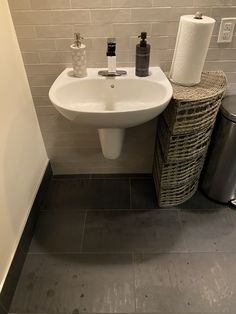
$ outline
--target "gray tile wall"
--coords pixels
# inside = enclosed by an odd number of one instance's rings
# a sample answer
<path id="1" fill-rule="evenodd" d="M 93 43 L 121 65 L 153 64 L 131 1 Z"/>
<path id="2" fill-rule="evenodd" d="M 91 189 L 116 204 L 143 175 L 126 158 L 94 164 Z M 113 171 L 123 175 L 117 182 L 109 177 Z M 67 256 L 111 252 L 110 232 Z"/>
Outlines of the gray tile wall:
<path id="1" fill-rule="evenodd" d="M 48 154 L 52 162 L 52 166 L 55 173 L 96 173 L 137 172 L 151 172 L 154 145 L 155 127 L 154 121 L 138 127 L 128 130 L 123 152 L 120 158 L 114 161 L 105 160 L 102 156 L 96 130 L 82 127 L 75 125 L 61 117 L 51 105 L 47 95 L 50 86 L 56 77 L 66 66 L 70 66 L 71 59 L 69 45 L 73 42 L 73 31 L 80 31 L 86 39 L 88 62 L 88 67 L 106 67 L 105 51 L 106 47 L 106 38 L 110 36 L 117 36 L 118 52 L 118 66 L 134 66 L 136 37 L 140 31 L 145 30 L 149 33 L 152 46 L 151 65 L 160 65 L 164 70 L 168 70 L 170 66 L 174 49 L 179 17 L 184 14 L 191 14 L 198 10 L 217 19 L 206 63 L 206 69 L 212 70 L 221 69 L 226 72 L 229 82 L 229 89 L 231 93 L 236 92 L 236 34 L 231 44 L 217 45 L 217 34 L 221 17 L 236 16 L 236 0 L 39 0 L 9 0 L 11 11 L 37 111 Z"/>

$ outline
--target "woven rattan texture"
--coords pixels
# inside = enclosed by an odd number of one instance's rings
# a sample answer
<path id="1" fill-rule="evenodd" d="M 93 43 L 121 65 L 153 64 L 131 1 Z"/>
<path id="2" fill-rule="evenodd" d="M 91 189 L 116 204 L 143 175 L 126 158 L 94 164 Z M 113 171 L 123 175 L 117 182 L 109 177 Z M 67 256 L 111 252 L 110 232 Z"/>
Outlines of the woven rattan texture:
<path id="1" fill-rule="evenodd" d="M 190 87 L 183 86 L 172 83 L 173 91 L 173 99 L 179 101 L 190 102 L 194 101 L 195 102 L 206 100 L 212 100 L 219 95 L 225 92 L 226 84 L 227 86 L 225 73 L 221 71 L 206 71 L 208 72 L 203 72 L 201 78 L 201 82 L 197 85 Z"/>
<path id="2" fill-rule="evenodd" d="M 167 108 L 158 119 L 156 144 L 153 173 L 155 183 L 157 192 L 158 203 L 160 207 L 166 207 L 179 205 L 187 200 L 194 194 L 197 189 L 200 176 L 204 163 L 214 125 L 219 108 L 226 89 L 226 78 L 222 71 L 203 72 L 201 83 L 193 87 L 184 87 L 172 83 L 173 91 L 173 97 Z"/>

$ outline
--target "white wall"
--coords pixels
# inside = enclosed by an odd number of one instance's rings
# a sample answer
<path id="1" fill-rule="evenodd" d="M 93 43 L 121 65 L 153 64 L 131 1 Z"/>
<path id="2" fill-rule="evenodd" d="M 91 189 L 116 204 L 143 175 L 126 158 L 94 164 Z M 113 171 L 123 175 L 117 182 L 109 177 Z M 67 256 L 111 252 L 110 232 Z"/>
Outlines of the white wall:
<path id="1" fill-rule="evenodd" d="M 21 235 L 44 171 L 48 161 L 35 112 L 22 60 L 8 6 L 7 0 L 1 0 L 0 3 L 0 292 Z"/>

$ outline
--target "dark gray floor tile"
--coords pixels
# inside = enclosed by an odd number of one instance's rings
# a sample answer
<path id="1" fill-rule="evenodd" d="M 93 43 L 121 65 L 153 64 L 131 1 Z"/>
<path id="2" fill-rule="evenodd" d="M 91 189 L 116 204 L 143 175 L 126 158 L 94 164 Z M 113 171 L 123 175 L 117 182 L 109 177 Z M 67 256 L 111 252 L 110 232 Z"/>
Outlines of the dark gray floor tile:
<path id="1" fill-rule="evenodd" d="M 72 254 L 56 255 L 34 254 L 28 256 L 16 290 L 10 311 L 12 313 L 71 313 L 77 314 L 80 313 L 129 313 L 135 311 L 134 290 L 134 273 L 132 259 L 132 255 L 101 255 L 103 254 L 95 255 L 91 254 L 87 255 Z"/>
<path id="2" fill-rule="evenodd" d="M 186 250 L 177 211 L 101 211 L 93 212 L 92 211 L 87 213 L 83 246 L 83 251 L 88 252 L 130 252 L 134 251 L 143 252 L 182 252 Z"/>
<path id="3" fill-rule="evenodd" d="M 131 208 L 134 209 L 152 209 L 157 208 L 157 202 L 155 188 L 153 178 L 131 178 Z"/>
<path id="4" fill-rule="evenodd" d="M 7 312 L 4 307 L 0 304 L 0 314 L 7 314 Z"/>
<path id="5" fill-rule="evenodd" d="M 45 208 L 51 210 L 63 210 L 96 209 L 130 209 L 130 187 L 128 178 L 102 179 L 84 179 L 63 179 L 53 180 L 50 189 L 50 191 Z"/>
<path id="6" fill-rule="evenodd" d="M 48 252 L 80 252 L 84 226 L 86 212 L 73 212 L 67 213 L 63 212 L 59 212 L 55 214 L 51 212 L 42 212 L 38 220 L 36 227 L 35 233 L 32 240 L 29 250 L 29 252 L 39 252 L 43 253 Z"/>
<path id="7" fill-rule="evenodd" d="M 207 198 L 202 192 L 198 191 L 192 196 L 192 198 L 180 205 L 181 210 L 182 209 L 189 210 L 216 210 L 220 209 L 227 208 L 227 205 L 221 204 Z"/>
<path id="8" fill-rule="evenodd" d="M 236 238 L 236 213 L 229 209 L 224 209 L 222 210 L 214 211 L 210 210 L 206 211 L 184 211 L 180 212 L 180 217 L 183 227 L 183 233 L 185 237 L 188 251 L 193 252 L 213 252 L 217 251 L 224 252 L 236 252 L 236 246 L 235 242 Z"/>
<path id="9" fill-rule="evenodd" d="M 135 278 L 136 296 L 136 304 L 137 312 L 168 313 L 231 313 L 235 313 L 236 305 L 236 255 L 231 253 L 225 254 L 215 253 L 193 254 L 178 254 L 140 255 L 136 256 Z"/>

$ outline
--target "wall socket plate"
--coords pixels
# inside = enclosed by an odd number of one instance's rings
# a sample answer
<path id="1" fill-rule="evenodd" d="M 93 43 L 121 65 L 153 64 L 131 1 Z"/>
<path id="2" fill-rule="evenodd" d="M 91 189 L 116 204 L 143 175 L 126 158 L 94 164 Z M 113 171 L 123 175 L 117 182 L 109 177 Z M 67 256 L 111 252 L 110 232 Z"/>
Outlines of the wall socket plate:
<path id="1" fill-rule="evenodd" d="M 236 18 L 222 18 L 221 21 L 218 37 L 217 43 L 230 43 L 232 40 L 233 35 L 235 26 Z"/>

